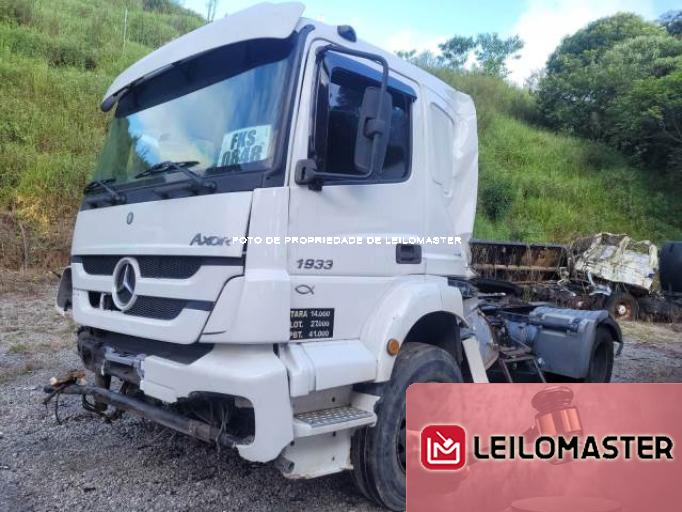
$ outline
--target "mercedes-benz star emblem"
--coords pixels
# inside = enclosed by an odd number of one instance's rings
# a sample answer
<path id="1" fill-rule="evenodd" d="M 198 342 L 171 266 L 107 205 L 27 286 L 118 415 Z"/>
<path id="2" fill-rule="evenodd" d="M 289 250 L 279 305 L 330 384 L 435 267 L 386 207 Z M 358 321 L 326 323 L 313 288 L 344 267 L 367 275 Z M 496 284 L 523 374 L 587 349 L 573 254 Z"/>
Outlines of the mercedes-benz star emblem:
<path id="1" fill-rule="evenodd" d="M 125 257 L 118 261 L 114 269 L 113 276 L 114 281 L 112 292 L 112 299 L 117 308 L 122 311 L 126 311 L 133 306 L 137 298 L 135 292 L 135 288 L 139 273 L 139 267 L 135 258 Z"/>

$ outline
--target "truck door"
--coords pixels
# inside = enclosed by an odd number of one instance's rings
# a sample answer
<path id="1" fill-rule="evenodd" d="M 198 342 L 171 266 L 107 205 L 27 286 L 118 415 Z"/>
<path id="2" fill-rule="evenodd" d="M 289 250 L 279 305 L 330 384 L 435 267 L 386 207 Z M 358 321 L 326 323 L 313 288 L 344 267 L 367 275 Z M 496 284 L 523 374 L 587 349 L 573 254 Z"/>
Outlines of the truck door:
<path id="1" fill-rule="evenodd" d="M 290 180 L 288 267 L 294 289 L 299 282 L 313 287 L 319 304 L 324 293 L 327 303 L 337 302 L 337 326 L 341 325 L 338 315 L 356 308 L 371 313 L 371 305 L 396 276 L 411 274 L 423 274 L 425 268 L 419 244 L 414 238 L 425 234 L 423 180 L 414 163 L 422 157 L 416 128 L 421 121 L 417 85 L 391 72 L 388 88 L 393 101 L 389 142 L 383 169 L 364 179 L 353 179 L 355 141 L 361 104 L 366 87 L 379 87 L 380 73 L 370 62 L 330 51 L 324 53 L 324 58 L 316 58 L 314 45 L 306 69 L 293 148 L 294 160 L 313 158 L 319 171 L 344 174 L 344 178 L 325 181 L 320 191 L 295 183 L 292 169 Z M 293 292 L 292 303 L 311 303 L 313 295 L 308 293 L 305 300 Z M 350 318 L 355 327 L 347 335 L 358 334 L 362 323 Z M 334 333 L 335 338 L 342 334 L 338 329 Z"/>

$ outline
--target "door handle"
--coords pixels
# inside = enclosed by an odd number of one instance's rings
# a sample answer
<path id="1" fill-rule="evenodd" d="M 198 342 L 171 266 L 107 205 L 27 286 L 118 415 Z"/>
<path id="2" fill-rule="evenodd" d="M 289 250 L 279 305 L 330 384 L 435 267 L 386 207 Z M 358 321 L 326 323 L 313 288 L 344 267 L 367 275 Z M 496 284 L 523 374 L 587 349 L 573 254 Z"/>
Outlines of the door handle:
<path id="1" fill-rule="evenodd" d="M 399 264 L 420 264 L 422 260 L 422 249 L 420 245 L 412 244 L 396 244 L 396 262 Z"/>

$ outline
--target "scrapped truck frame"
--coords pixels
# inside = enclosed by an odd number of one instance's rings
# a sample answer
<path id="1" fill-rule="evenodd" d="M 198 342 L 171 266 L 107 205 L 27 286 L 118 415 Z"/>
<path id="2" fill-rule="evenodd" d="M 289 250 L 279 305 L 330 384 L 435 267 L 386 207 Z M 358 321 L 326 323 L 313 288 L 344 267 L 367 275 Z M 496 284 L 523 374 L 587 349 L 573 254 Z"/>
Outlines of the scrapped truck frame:
<path id="1" fill-rule="evenodd" d="M 678 293 L 672 291 L 666 280 L 672 281 L 672 276 L 682 271 L 682 266 L 678 260 L 679 242 L 668 242 L 660 249 L 648 240 L 637 241 L 625 234 L 600 233 L 593 236 L 578 238 L 567 244 L 472 240 L 472 267 L 483 277 L 501 279 L 517 284 L 516 293 L 529 300 L 548 302 L 581 309 L 606 309 L 616 320 L 635 320 L 639 318 L 666 321 L 682 320 L 682 303 Z M 659 251 L 663 257 L 659 263 Z"/>
<path id="2" fill-rule="evenodd" d="M 82 370 L 50 382 L 48 400 L 63 394 L 82 395 L 84 407 L 111 420 L 126 411 L 201 440 L 233 448 L 246 460 L 272 463 L 288 478 L 310 478 L 350 470 L 361 493 L 383 507 L 399 511 L 405 508 L 405 394 L 409 385 L 420 382 L 610 381 L 616 345 L 623 346 L 619 325 L 604 311 L 587 311 L 531 305 L 510 294 L 508 283 L 479 279 L 471 269 L 468 249 L 476 208 L 478 161 L 476 114 L 471 98 L 392 54 L 358 40 L 351 26 L 333 26 L 304 18 L 301 3 L 260 4 L 201 27 L 152 52 L 119 75 L 104 96 L 101 109 L 115 111 L 99 165 L 85 193 L 75 224 L 70 265 L 63 273 L 56 303 L 78 323 L 78 353 L 94 382 Z"/>

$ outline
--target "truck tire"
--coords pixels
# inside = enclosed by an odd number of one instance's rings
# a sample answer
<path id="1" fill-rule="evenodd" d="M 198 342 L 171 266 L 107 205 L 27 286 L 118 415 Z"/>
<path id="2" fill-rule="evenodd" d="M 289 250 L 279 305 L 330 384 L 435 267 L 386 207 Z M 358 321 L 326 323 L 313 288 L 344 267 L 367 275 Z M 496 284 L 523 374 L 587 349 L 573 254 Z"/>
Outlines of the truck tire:
<path id="1" fill-rule="evenodd" d="M 638 304 L 636 298 L 629 293 L 617 291 L 608 297 L 607 302 L 608 311 L 615 320 L 626 320 L 624 321 L 636 320 L 638 312 Z"/>
<path id="2" fill-rule="evenodd" d="M 600 327 L 597 329 L 595 342 L 592 351 L 588 372 L 583 382 L 592 383 L 607 383 L 611 381 L 614 361 L 614 347 L 615 341 L 610 330 L 604 327 Z"/>
<path id="3" fill-rule="evenodd" d="M 377 422 L 374 427 L 360 429 L 353 435 L 351 451 L 351 460 L 353 467 L 353 477 L 358 488 L 366 497 L 384 507 L 396 511 L 404 510 L 406 486 L 405 456 L 406 442 L 405 417 L 406 391 L 412 383 L 434 383 L 463 382 L 461 370 L 452 355 L 441 348 L 421 343 L 408 343 L 402 347 L 395 363 L 390 381 L 386 385 L 376 408 Z"/>

